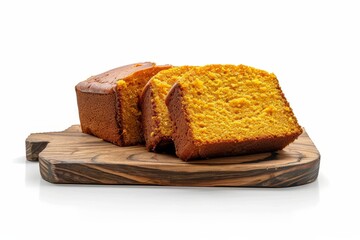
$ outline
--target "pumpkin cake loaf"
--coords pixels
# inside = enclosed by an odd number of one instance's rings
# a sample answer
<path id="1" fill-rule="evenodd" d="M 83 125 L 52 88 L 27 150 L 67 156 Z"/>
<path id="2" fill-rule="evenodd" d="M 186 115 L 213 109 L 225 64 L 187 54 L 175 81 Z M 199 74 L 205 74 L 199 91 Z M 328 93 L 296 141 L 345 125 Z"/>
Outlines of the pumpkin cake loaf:
<path id="1" fill-rule="evenodd" d="M 165 103 L 165 99 L 171 87 L 177 80 L 183 74 L 194 67 L 189 66 L 183 66 L 179 67 L 174 67 L 160 72 L 150 79 L 150 80 L 145 86 L 141 95 L 140 102 L 142 113 L 142 123 L 146 145 L 146 148 L 150 151 L 160 152 L 173 150 L 173 143 L 171 138 L 172 132 L 172 123 Z"/>
<path id="2" fill-rule="evenodd" d="M 140 111 L 138 107 L 139 96 L 143 88 L 150 78 L 162 70 L 170 68 L 170 65 L 158 66 L 153 63 L 147 62 L 128 65 L 113 69 L 98 75 L 92 77 L 76 85 L 76 90 L 78 107 L 81 126 L 83 132 L 94 135 L 104 140 L 120 146 L 126 146 L 139 144 L 144 142 L 141 126 Z"/>
<path id="3" fill-rule="evenodd" d="M 166 99 L 166 103 L 174 126 L 173 139 L 178 157 L 184 160 L 255 153 L 279 150 L 295 140 L 302 133 L 302 129 L 298 124 L 296 119 L 284 95 L 274 74 L 244 65 L 206 65 L 208 66 L 194 68 L 184 74 L 171 89 Z"/>

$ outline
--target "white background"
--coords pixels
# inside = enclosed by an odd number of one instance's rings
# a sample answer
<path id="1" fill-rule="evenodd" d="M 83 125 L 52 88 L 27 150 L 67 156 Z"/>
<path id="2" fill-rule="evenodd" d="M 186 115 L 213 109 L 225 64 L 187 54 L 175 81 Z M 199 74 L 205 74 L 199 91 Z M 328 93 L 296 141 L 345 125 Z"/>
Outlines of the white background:
<path id="1" fill-rule="evenodd" d="M 359 226 L 360 204 L 359 189 L 359 114 L 360 16 L 358 4 L 354 1 L 159 1 L 12 1 L 0 1 L 0 101 L 1 107 L 0 226 L 0 239 L 157 239 L 360 239 Z M 74 89 L 76 84 L 90 76 L 118 66 L 139 61 L 154 61 L 160 64 L 170 63 L 176 65 L 188 64 L 201 65 L 211 63 L 247 64 L 273 72 L 278 76 L 282 87 L 301 125 L 305 127 L 321 153 L 320 175 L 316 182 L 305 186 L 285 189 L 157 187 L 139 186 L 111 186 L 53 185 L 41 179 L 37 163 L 25 162 L 25 139 L 31 132 L 59 131 L 79 122 Z"/>

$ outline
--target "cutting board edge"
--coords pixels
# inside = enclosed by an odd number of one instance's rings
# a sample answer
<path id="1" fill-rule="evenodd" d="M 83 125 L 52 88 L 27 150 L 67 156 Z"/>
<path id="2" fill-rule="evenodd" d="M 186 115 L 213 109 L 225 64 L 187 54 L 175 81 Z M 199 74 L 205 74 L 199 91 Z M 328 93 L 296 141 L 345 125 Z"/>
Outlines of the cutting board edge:
<path id="1" fill-rule="evenodd" d="M 316 181 L 319 173 L 321 155 L 305 131 L 307 137 L 313 145 L 309 147 L 314 148 L 317 158 L 307 163 L 306 176 L 300 174 L 300 179 L 294 179 L 287 181 L 280 181 L 279 179 L 287 175 L 271 178 L 270 177 L 269 181 L 261 182 L 261 184 L 256 184 L 256 179 L 248 179 L 249 182 L 244 183 L 242 178 L 236 179 L 223 179 L 211 181 L 195 181 L 191 182 L 178 180 L 176 181 L 157 179 L 137 179 L 134 181 L 130 178 L 121 176 L 115 180 L 107 179 L 102 182 L 97 179 L 81 178 L 81 176 L 71 176 L 68 171 L 65 175 L 62 167 L 66 166 L 61 162 L 51 161 L 51 159 L 42 158 L 41 152 L 46 148 L 54 136 L 48 137 L 49 133 L 42 133 L 30 134 L 26 140 L 26 156 L 28 161 L 39 161 L 40 173 L 43 179 L 48 182 L 56 184 L 64 184 L 68 183 L 73 184 L 85 184 L 134 185 L 147 185 L 170 186 L 181 186 L 208 187 L 217 186 L 240 187 L 257 187 L 276 188 L 298 186 L 310 183 Z M 71 163 L 72 167 L 83 168 L 87 168 L 91 169 L 100 164 L 96 163 L 92 164 L 90 163 Z M 71 134 L 79 134 L 80 129 L 79 125 L 74 125 L 64 131 L 60 132 L 50 132 L 53 134 L 68 132 Z M 282 170 L 294 168 L 298 166 L 287 166 L 282 168 Z M 125 174 L 119 170 L 116 174 Z M 269 172 L 269 176 L 274 173 Z M 281 182 L 278 184 L 275 182 L 277 181 Z M 71 177 L 76 177 L 75 180 Z M 64 176 L 68 174 L 68 177 Z"/>

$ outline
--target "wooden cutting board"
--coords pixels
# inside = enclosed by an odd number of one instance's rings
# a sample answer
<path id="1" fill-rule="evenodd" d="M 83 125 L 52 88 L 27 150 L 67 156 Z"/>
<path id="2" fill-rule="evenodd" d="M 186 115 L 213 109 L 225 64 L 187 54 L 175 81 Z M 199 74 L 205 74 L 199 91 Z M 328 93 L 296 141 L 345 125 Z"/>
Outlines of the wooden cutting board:
<path id="1" fill-rule="evenodd" d="M 114 184 L 132 184 L 183 186 L 232 186 L 265 187 L 285 187 L 301 185 L 313 182 L 318 176 L 320 160 L 320 154 L 305 131 L 296 141 L 281 151 L 242 156 L 218 158 L 188 162 L 183 162 L 175 156 L 147 152 L 144 146 L 119 147 L 92 136 L 81 133 L 80 125 L 74 125 L 62 132 L 39 133 L 31 134 L 26 140 L 26 155 L 28 160 L 33 161 L 39 160 L 40 172 L 43 179 L 52 183 Z"/>

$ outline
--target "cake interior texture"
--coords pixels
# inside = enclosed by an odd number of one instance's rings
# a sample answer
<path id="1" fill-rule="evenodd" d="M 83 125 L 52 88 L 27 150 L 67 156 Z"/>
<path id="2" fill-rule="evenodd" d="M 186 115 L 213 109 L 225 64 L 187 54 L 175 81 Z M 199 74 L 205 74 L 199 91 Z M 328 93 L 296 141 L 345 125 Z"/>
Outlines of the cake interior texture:
<path id="1" fill-rule="evenodd" d="M 227 153 L 225 147 L 222 153 L 231 155 L 239 153 L 249 153 L 258 151 L 274 150 L 285 147 L 288 143 L 294 140 L 302 133 L 302 129 L 299 125 L 284 95 L 274 74 L 244 65 L 210 65 L 195 68 L 182 75 L 182 76 L 174 87 L 180 92 L 180 100 L 172 99 L 166 99 L 170 103 L 169 110 L 176 111 L 173 102 L 180 101 L 178 109 L 184 111 L 185 123 L 189 129 L 189 134 L 182 141 L 192 141 L 193 147 L 209 144 L 216 147 L 216 143 L 236 143 L 247 142 L 241 150 L 242 145 L 238 145 L 239 149 L 233 148 Z M 181 146 L 185 143 L 177 144 L 175 139 L 175 145 L 182 158 L 192 158 L 192 156 L 181 156 Z M 181 115 L 173 113 L 171 118 L 179 124 Z M 221 149 L 209 151 L 211 156 L 221 155 Z M 185 131 L 177 128 L 173 138 L 182 138 L 180 131 Z M 258 140 L 269 140 L 261 147 L 255 146 Z M 202 154 L 198 150 L 197 157 L 208 157 L 206 148 Z M 276 138 L 287 138 L 287 139 L 276 144 Z M 174 98 L 171 93 L 167 98 Z M 271 146 L 272 139 L 275 145 Z"/>
<path id="2" fill-rule="evenodd" d="M 127 78 L 121 79 L 117 81 L 117 85 L 116 89 L 118 98 L 118 101 L 120 105 L 120 112 L 118 121 L 122 123 L 123 135 L 124 142 L 131 145 L 144 142 L 143 138 L 143 134 L 141 124 L 141 112 L 138 105 L 140 95 L 143 88 L 148 81 L 152 77 L 160 71 L 165 68 L 155 67 L 144 71 L 136 72 Z"/>
<path id="3" fill-rule="evenodd" d="M 172 126 L 172 122 L 170 118 L 168 110 L 165 103 L 165 99 L 169 91 L 174 83 L 186 72 L 194 67 L 188 66 L 182 66 L 180 67 L 174 67 L 160 72 L 156 75 L 149 81 L 148 86 L 151 92 L 151 99 L 144 99 L 144 101 L 151 101 L 152 103 L 153 111 L 152 115 L 146 117 L 152 122 L 147 124 L 150 126 L 154 126 L 151 130 L 145 133 L 145 138 L 147 147 L 149 150 L 156 151 L 157 145 L 159 151 L 166 151 L 166 143 L 170 143 L 173 129 Z"/>

